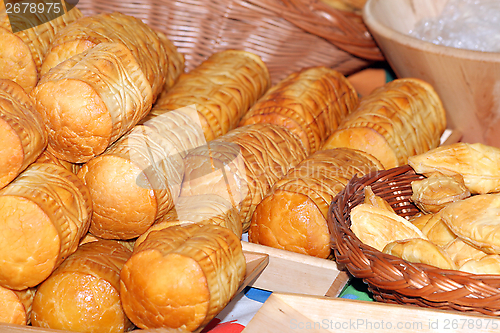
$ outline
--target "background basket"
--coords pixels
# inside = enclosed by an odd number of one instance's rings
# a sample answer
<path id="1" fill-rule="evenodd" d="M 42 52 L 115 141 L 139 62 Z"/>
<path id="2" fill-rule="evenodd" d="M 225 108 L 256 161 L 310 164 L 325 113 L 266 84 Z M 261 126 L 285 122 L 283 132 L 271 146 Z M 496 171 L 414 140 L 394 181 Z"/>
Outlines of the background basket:
<path id="1" fill-rule="evenodd" d="M 273 84 L 291 73 L 306 67 L 322 65 L 334 68 L 345 75 L 355 72 L 375 61 L 382 60 L 383 56 L 373 40 L 362 20 L 358 10 L 342 10 L 319 0 L 158 0 L 154 1 L 118 0 L 80 0 L 77 7 L 86 15 L 118 11 L 141 19 L 153 28 L 166 34 L 184 56 L 186 61 L 186 70 L 190 70 L 213 53 L 227 49 L 242 49 L 259 55 L 268 66 Z M 351 5 L 352 0 L 341 0 Z"/>
<path id="2" fill-rule="evenodd" d="M 361 242 L 350 229 L 350 210 L 364 200 L 364 186 L 371 186 L 374 193 L 387 200 L 400 216 L 409 217 L 420 211 L 410 200 L 412 192 L 411 181 L 424 178 L 416 173 L 408 165 L 388 170 L 373 172 L 361 178 L 353 178 L 344 189 L 332 202 L 329 212 L 328 221 L 332 239 L 332 247 L 335 253 L 337 263 L 348 270 L 355 277 L 363 279 L 376 300 L 388 303 L 407 304 L 449 310 L 456 310 L 497 316 L 500 315 L 500 275 L 478 275 L 452 270 L 444 270 L 428 265 L 411 263 L 397 257 L 383 253 Z"/>

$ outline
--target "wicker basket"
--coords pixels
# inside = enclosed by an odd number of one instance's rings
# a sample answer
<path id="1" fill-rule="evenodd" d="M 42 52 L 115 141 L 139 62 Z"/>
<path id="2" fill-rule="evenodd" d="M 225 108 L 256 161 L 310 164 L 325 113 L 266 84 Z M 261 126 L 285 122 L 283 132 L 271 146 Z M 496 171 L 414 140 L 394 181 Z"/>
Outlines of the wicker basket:
<path id="1" fill-rule="evenodd" d="M 361 242 L 350 229 L 350 210 L 364 200 L 364 186 L 371 186 L 375 194 L 387 200 L 400 216 L 409 217 L 420 211 L 411 202 L 411 181 L 424 178 L 416 173 L 408 165 L 388 170 L 374 172 L 361 178 L 353 178 L 344 189 L 332 202 L 329 212 L 328 221 L 331 234 L 332 248 L 335 253 L 337 264 L 346 269 L 355 277 L 363 279 L 376 300 L 388 303 L 409 304 L 433 308 L 477 313 L 496 316 L 500 315 L 500 275 L 478 275 L 452 270 L 444 270 L 428 265 L 411 263 L 397 257 L 383 253 Z"/>
<path id="2" fill-rule="evenodd" d="M 141 19 L 153 28 L 166 34 L 185 56 L 186 70 L 190 70 L 213 53 L 227 49 L 242 49 L 259 55 L 268 66 L 274 84 L 291 73 L 306 67 L 321 65 L 331 67 L 346 75 L 354 72 L 383 57 L 364 24 L 358 11 L 339 10 L 319 0 L 161 0 L 151 1 L 119 0 L 80 0 L 77 7 L 86 15 L 118 11 Z"/>

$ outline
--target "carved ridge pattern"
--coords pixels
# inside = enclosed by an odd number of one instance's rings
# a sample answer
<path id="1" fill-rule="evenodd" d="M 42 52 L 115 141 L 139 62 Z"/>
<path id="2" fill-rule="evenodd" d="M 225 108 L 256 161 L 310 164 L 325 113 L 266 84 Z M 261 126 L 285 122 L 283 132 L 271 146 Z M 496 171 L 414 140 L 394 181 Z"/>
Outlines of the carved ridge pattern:
<path id="1" fill-rule="evenodd" d="M 119 280 L 119 275 L 122 267 L 131 255 L 131 251 L 124 246 L 115 241 L 100 240 L 90 245 L 80 246 L 74 256 L 69 256 L 50 277 L 53 277 L 60 273 L 65 274 L 69 272 L 76 272 L 90 275 L 98 279 L 106 277 L 106 281 L 112 285 L 118 294 L 120 289 Z"/>
<path id="2" fill-rule="evenodd" d="M 44 92 L 44 84 L 52 81 L 56 84 L 63 85 L 65 80 L 73 80 L 82 82 L 92 88 L 100 98 L 108 110 L 100 110 L 110 114 L 112 128 L 109 137 L 99 138 L 100 142 L 106 141 L 104 149 L 115 141 L 129 130 L 136 124 L 152 109 L 152 93 L 150 84 L 130 51 L 121 43 L 101 43 L 95 47 L 79 54 L 58 65 L 42 78 L 33 92 L 35 99 Z M 85 147 L 79 142 L 79 146 L 74 148 L 65 159 L 81 159 L 85 162 L 96 154 L 103 153 L 98 151 L 89 153 L 85 156 L 73 156 L 74 152 Z M 56 151 L 58 142 L 51 143 L 49 137 L 49 145 Z M 50 133 L 54 132 L 50 124 L 46 124 Z M 47 118 L 57 117 L 52 115 Z M 94 149 L 97 147 L 89 147 Z"/>
<path id="3" fill-rule="evenodd" d="M 185 173 L 184 156 L 191 150 L 204 144 L 203 132 L 190 115 L 180 110 L 164 112 L 155 108 L 153 112 L 130 131 L 113 144 L 102 154 L 89 161 L 84 167 L 84 171 L 78 175 L 85 179 L 90 174 L 92 178 L 103 165 L 113 164 L 117 163 L 123 166 L 131 164 L 136 172 L 141 172 L 135 180 L 124 183 L 125 188 L 136 188 L 140 186 L 152 191 L 157 206 L 150 206 L 155 215 L 147 216 L 148 220 L 141 221 L 141 225 L 135 220 L 121 216 L 125 220 L 119 220 L 112 212 L 118 210 L 115 206 L 113 197 L 121 195 L 109 190 L 103 182 L 93 183 L 88 186 L 93 193 L 100 193 L 99 197 L 94 198 L 95 205 L 93 225 L 101 232 L 106 232 L 115 237 L 118 231 L 111 228 L 107 221 L 113 221 L 117 227 L 121 225 L 134 229 L 127 231 L 127 237 L 138 236 L 139 229 L 163 217 L 173 206 L 180 193 L 181 185 Z M 196 110 L 190 110 L 193 114 L 197 116 Z M 106 226 L 98 227 L 101 223 Z"/>
<path id="4" fill-rule="evenodd" d="M 240 146 L 245 166 L 246 175 L 248 186 L 248 193 L 242 204 L 240 214 L 243 219 L 243 231 L 248 230 L 251 218 L 257 204 L 261 201 L 271 188 L 275 182 L 282 178 L 288 171 L 294 167 L 301 161 L 306 158 L 306 151 L 297 137 L 286 129 L 276 125 L 266 124 L 256 124 L 240 127 L 230 132 L 230 134 L 217 139 L 221 141 L 234 143 Z"/>
<path id="5" fill-rule="evenodd" d="M 261 61 L 247 56 L 245 51 L 237 51 L 229 50 L 215 54 L 188 73 L 182 74 L 174 87 L 163 96 L 157 107 L 173 110 L 194 104 L 201 116 L 206 120 L 206 124 L 202 123 L 207 141 L 212 140 L 226 133 L 237 126 L 240 119 L 265 91 L 270 86 L 270 78 L 266 67 Z"/>
<path id="6" fill-rule="evenodd" d="M 95 87 L 101 97 L 105 102 L 107 106 L 113 122 L 113 132 L 109 142 L 114 142 L 145 116 L 150 111 L 152 104 L 151 87 L 138 64 L 134 59 L 130 51 L 120 44 L 115 43 L 113 44 L 102 43 L 92 49 L 68 73 L 81 71 L 84 82 L 85 80 L 85 73 L 91 73 L 96 75 L 96 81 L 88 80 L 89 83 Z M 114 71 L 102 71 L 99 67 L 93 66 L 104 60 L 114 67 Z"/>
<path id="7" fill-rule="evenodd" d="M 13 182 L 0 191 L 1 195 L 11 195 L 23 197 L 36 203 L 45 212 L 52 222 L 60 237 L 61 246 L 59 256 L 57 261 L 57 265 L 61 263 L 65 258 L 76 250 L 80 240 L 88 230 L 92 209 L 90 198 L 90 194 L 83 188 L 79 179 L 69 171 L 63 168 L 52 164 L 44 163 L 34 163 L 27 169 Z M 73 201 L 73 206 L 68 206 L 63 200 L 58 193 L 61 189 L 68 192 L 71 196 Z"/>
<path id="8" fill-rule="evenodd" d="M 188 223 L 209 224 L 222 226 L 232 230 L 240 239 L 242 232 L 242 225 L 238 210 L 227 200 L 218 195 L 207 194 L 205 195 L 199 195 L 179 197 L 175 204 L 175 207 L 164 215 L 163 217 L 156 221 L 155 226 L 152 230 L 159 228 L 163 229 L 170 226 Z M 178 214 L 179 210 L 181 215 Z"/>
<path id="9" fill-rule="evenodd" d="M 336 71 L 325 67 L 313 67 L 290 75 L 285 79 L 267 91 L 263 97 L 253 106 L 240 122 L 240 126 L 247 125 L 252 123 L 269 122 L 284 126 L 300 137 L 309 153 L 316 152 L 333 131 L 338 127 L 341 121 L 356 107 L 358 100 L 356 92 L 344 76 Z"/>
<path id="10" fill-rule="evenodd" d="M 38 71 L 40 71 L 43 59 L 49 48 L 50 44 L 54 39 L 57 32 L 83 16 L 81 12 L 77 9 L 74 8 L 63 15 L 52 20 L 44 13 L 35 13 L 34 17 L 36 21 L 32 22 L 36 27 L 24 30 L 15 33 L 29 48 Z M 0 26 L 1 26 L 12 32 L 10 21 L 8 16 L 4 11 L 4 7 L 2 11 L 0 8 Z M 27 17 L 21 13 L 22 14 L 12 14 L 11 18 L 15 23 L 17 25 L 24 23 Z M 45 3 L 42 1 L 36 1 L 36 3 Z"/>
<path id="11" fill-rule="evenodd" d="M 20 171 L 24 170 L 28 165 L 35 161 L 42 151 L 46 146 L 48 141 L 48 137 L 41 119 L 36 112 L 33 104 L 29 98 L 21 88 L 17 88 L 5 81 L 0 81 L 0 105 L 8 102 L 8 107 L 1 107 L 0 118 L 7 122 L 19 137 L 23 148 L 24 160 L 20 168 Z"/>
<path id="12" fill-rule="evenodd" d="M 182 185 L 181 196 L 187 196 L 201 194 L 216 193 L 230 202 L 240 210 L 245 190 L 247 189 L 247 183 L 244 164 L 241 157 L 241 151 L 238 145 L 225 143 L 224 141 L 214 140 L 205 145 L 193 150 L 185 157 L 186 173 Z M 207 183 L 213 186 L 206 187 Z M 207 171 L 210 174 L 202 174 Z"/>
<path id="13" fill-rule="evenodd" d="M 180 192 L 180 186 L 184 173 L 184 164 L 182 158 L 177 149 L 172 143 L 148 127 L 144 126 L 137 126 L 119 141 L 120 142 L 109 151 L 109 155 L 118 156 L 125 159 L 129 159 L 142 170 L 150 170 L 144 173 L 152 187 L 158 205 L 157 218 L 162 216 L 173 207 L 174 203 Z"/>
<path id="14" fill-rule="evenodd" d="M 145 241 L 139 244 L 135 250 L 132 258 L 136 255 L 155 253 L 155 261 L 162 260 L 171 255 L 183 257 L 187 260 L 193 260 L 202 271 L 209 291 L 209 299 L 202 299 L 203 303 L 208 302 L 207 306 L 201 307 L 208 312 L 204 313 L 192 311 L 195 317 L 184 324 L 189 330 L 193 330 L 208 323 L 211 319 L 225 307 L 245 276 L 245 261 L 240 241 L 229 229 L 211 225 L 200 226 L 195 224 L 181 226 L 176 226 L 157 231 L 151 232 Z M 134 274 L 135 267 L 129 264 L 133 259 L 125 265 L 122 274 L 122 288 L 125 292 L 124 308 L 129 307 L 128 290 L 134 288 L 133 293 L 134 299 L 143 299 L 142 303 L 136 302 L 132 306 L 141 307 L 147 306 L 151 310 L 158 313 L 154 318 L 154 324 L 162 323 L 165 319 L 161 314 L 163 307 L 174 311 L 168 301 L 162 302 L 149 302 L 148 297 L 144 292 L 131 284 L 127 281 L 130 275 Z M 148 327 L 149 322 L 142 322 L 141 324 Z M 193 307 L 194 303 L 183 306 Z M 180 304 L 178 308 L 183 308 Z"/>
<path id="15" fill-rule="evenodd" d="M 278 190 L 284 190 L 303 194 L 311 198 L 320 209 L 326 220 L 328 208 L 332 200 L 343 188 L 352 177 L 356 174 L 360 176 L 372 171 L 380 169 L 381 165 L 376 165 L 362 155 L 351 149 L 338 148 L 333 150 L 320 151 L 310 156 L 288 172 L 288 174 L 275 184 L 269 195 Z"/>
<path id="16" fill-rule="evenodd" d="M 409 79 L 399 79 L 391 82 L 361 100 L 357 109 L 339 126 L 338 131 L 351 128 L 362 127 L 368 127 L 373 129 L 383 136 L 396 154 L 400 165 L 405 164 L 409 156 L 421 153 L 436 147 L 439 143 L 440 136 L 446 126 L 444 110 L 435 92 L 428 85 Z"/>
<path id="17" fill-rule="evenodd" d="M 105 42 L 118 42 L 126 46 L 132 53 L 151 86 L 154 96 L 159 95 L 163 88 L 168 70 L 168 60 L 167 51 L 159 36 L 149 27 L 141 21 L 134 17 L 115 12 L 110 14 L 99 14 L 92 17 L 85 17 L 81 19 L 75 24 L 70 25 L 58 33 L 51 45 L 51 50 L 62 44 L 79 40 L 88 40 L 95 44 L 99 44 Z"/>

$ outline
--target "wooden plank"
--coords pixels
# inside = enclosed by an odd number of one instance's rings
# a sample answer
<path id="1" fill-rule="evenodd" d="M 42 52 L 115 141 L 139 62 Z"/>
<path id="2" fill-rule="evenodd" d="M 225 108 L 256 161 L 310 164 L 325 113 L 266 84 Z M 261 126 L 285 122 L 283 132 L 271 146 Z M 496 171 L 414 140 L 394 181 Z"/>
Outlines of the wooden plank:
<path id="1" fill-rule="evenodd" d="M 242 242 L 244 251 L 264 253 L 269 255 L 269 263 L 266 268 L 250 285 L 256 288 L 263 289 L 275 292 L 286 292 L 310 295 L 330 296 L 334 297 L 338 296 L 351 277 L 345 272 L 339 270 L 336 263 L 331 260 L 322 259 L 301 254 L 273 248 L 248 242 Z"/>
<path id="2" fill-rule="evenodd" d="M 477 315 L 456 311 L 449 311 L 405 305 L 401 305 L 326 297 L 279 293 L 273 293 L 242 332 L 246 333 L 287 332 L 365 332 L 377 331 L 384 332 L 390 331 L 401 332 L 442 332 L 446 331 L 463 332 L 479 331 L 484 332 L 497 332 L 500 328 L 500 318 L 483 315 Z M 272 325 L 280 329 L 265 329 Z M 277 312 L 282 312 L 281 316 L 277 316 Z M 267 313 L 274 313 L 271 318 Z"/>
<path id="3" fill-rule="evenodd" d="M 300 310 L 292 307 L 273 293 L 269 297 L 252 319 L 246 326 L 243 332 L 256 333 L 278 333 L 287 333 L 298 332 L 295 323 L 304 323 L 312 321 L 304 315 Z M 324 333 L 330 332 L 317 327 L 310 327 L 306 332 L 317 333 Z"/>

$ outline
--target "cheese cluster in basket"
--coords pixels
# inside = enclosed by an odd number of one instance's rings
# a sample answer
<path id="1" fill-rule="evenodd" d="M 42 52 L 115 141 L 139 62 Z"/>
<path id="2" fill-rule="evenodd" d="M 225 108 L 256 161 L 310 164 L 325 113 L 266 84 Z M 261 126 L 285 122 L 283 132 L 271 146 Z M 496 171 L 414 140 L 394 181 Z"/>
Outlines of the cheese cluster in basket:
<path id="1" fill-rule="evenodd" d="M 397 215 L 383 199 L 374 195 L 369 186 L 365 188 L 365 201 L 351 210 L 351 229 L 361 241 L 385 253 L 391 254 L 412 262 L 428 264 L 444 269 L 450 269 L 479 274 L 500 274 L 500 239 L 498 235 L 500 230 L 500 149 L 478 143 L 473 144 L 460 142 L 435 148 L 425 153 L 410 157 L 407 162 L 418 174 L 425 175 L 424 179 L 412 181 L 412 200 L 422 212 L 407 220 Z"/>
<path id="2" fill-rule="evenodd" d="M 418 79 L 397 79 L 361 99 L 346 77 L 333 69 L 322 67 L 304 68 L 273 86 L 267 66 L 257 55 L 241 50 L 226 50 L 212 55 L 189 72 L 185 72 L 183 55 L 165 34 L 155 31 L 139 19 L 116 12 L 85 17 L 75 7 L 55 20 L 13 33 L 4 6 L 0 11 L 0 221 L 0 322 L 84 332 L 116 332 L 153 328 L 200 331 L 232 300 L 245 278 L 246 264 L 241 242 L 244 232 L 252 242 L 322 258 L 331 258 L 326 218 L 329 204 L 353 176 L 407 163 L 410 158 L 436 148 L 447 123 L 441 103 L 432 86 Z M 421 204 L 433 211 L 442 203 L 426 197 L 423 188 Z M 493 252 L 496 245 L 481 244 L 480 251 Z"/>

